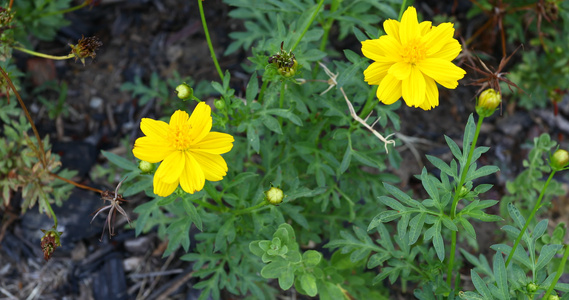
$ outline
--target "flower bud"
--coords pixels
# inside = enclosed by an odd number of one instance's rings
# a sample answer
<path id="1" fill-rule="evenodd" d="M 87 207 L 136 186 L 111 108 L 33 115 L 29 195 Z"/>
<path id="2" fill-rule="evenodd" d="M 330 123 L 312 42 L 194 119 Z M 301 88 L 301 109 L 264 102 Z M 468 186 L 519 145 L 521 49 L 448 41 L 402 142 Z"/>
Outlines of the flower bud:
<path id="1" fill-rule="evenodd" d="M 184 83 L 177 86 L 176 89 L 177 96 L 182 100 L 188 100 L 192 98 L 193 96 L 193 90 L 190 86 L 185 83 Z"/>
<path id="2" fill-rule="evenodd" d="M 154 164 L 146 161 L 141 161 L 143 160 L 139 161 L 138 168 L 141 170 L 142 174 L 149 174 L 153 172 L 155 167 Z"/>
<path id="3" fill-rule="evenodd" d="M 559 149 L 555 151 L 555 152 L 550 158 L 550 164 L 553 169 L 557 171 L 562 169 L 566 167 L 569 163 L 569 152 L 566 152 L 568 151 L 561 149 Z"/>
<path id="4" fill-rule="evenodd" d="M 214 102 L 214 106 L 219 110 L 223 110 L 225 107 L 225 101 L 222 99 L 216 99 Z"/>
<path id="5" fill-rule="evenodd" d="M 487 117 L 493 114 L 493 113 L 500 104 L 501 102 L 501 97 L 500 93 L 493 89 L 487 89 L 480 94 L 476 108 L 477 113 L 482 116 Z"/>
<path id="6" fill-rule="evenodd" d="M 534 284 L 536 283 L 531 282 L 526 285 L 526 288 L 529 293 L 533 293 L 537 291 L 538 289 L 538 285 Z"/>
<path id="7" fill-rule="evenodd" d="M 550 295 L 547 300 L 558 300 L 561 298 L 557 295 Z"/>
<path id="8" fill-rule="evenodd" d="M 284 197 L 284 195 L 283 191 L 279 188 L 275 187 L 271 187 L 268 191 L 265 192 L 265 195 L 268 202 L 274 205 L 277 205 L 281 203 Z"/>
<path id="9" fill-rule="evenodd" d="M 281 45 L 281 50 L 274 55 L 269 58 L 268 63 L 273 65 L 277 70 L 280 75 L 284 77 L 291 77 L 295 75 L 299 66 L 294 54 L 290 51 L 283 50 L 284 41 Z"/>

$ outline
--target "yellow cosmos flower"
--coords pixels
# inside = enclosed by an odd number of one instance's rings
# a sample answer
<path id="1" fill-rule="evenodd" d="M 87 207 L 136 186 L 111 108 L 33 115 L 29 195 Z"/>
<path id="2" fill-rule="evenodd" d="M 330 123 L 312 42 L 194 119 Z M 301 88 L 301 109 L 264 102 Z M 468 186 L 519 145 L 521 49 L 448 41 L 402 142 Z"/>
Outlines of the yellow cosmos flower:
<path id="1" fill-rule="evenodd" d="M 459 80 L 463 78 L 466 72 L 451 62 L 461 52 L 461 45 L 453 38 L 454 30 L 452 23 L 444 23 L 433 27 L 429 21 L 418 23 L 417 15 L 415 7 L 409 7 L 402 16 L 401 22 L 394 20 L 386 20 L 383 25 L 386 35 L 374 40 L 367 40 L 362 42 L 362 51 L 365 56 L 375 61 L 364 71 L 365 81 L 372 85 L 378 85 L 377 96 L 380 101 L 386 104 L 392 104 L 402 97 L 407 105 L 411 107 L 419 107 L 425 110 L 429 110 L 439 104 L 437 83 L 447 88 L 452 89 L 456 88 Z"/>
<path id="2" fill-rule="evenodd" d="M 162 162 L 154 175 L 154 194 L 164 197 L 169 195 L 180 185 L 184 191 L 191 194 L 204 188 L 205 180 L 214 181 L 220 181 L 226 174 L 228 169 L 225 161 L 220 154 L 227 153 L 232 149 L 234 138 L 228 134 L 216 132 L 210 132 L 212 126 L 211 109 L 206 103 L 200 102 L 190 116 L 184 111 L 177 110 L 171 117 L 169 125 L 164 122 L 146 118 L 141 119 L 141 130 L 146 136 L 136 139 L 133 151 L 134 156 L 142 160 L 152 163 Z"/>

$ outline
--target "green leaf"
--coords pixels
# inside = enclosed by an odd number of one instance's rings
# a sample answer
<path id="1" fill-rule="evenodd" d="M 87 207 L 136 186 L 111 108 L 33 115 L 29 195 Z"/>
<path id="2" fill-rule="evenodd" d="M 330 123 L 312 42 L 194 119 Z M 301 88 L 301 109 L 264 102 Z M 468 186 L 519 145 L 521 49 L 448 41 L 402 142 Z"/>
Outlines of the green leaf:
<path id="1" fill-rule="evenodd" d="M 554 256 L 558 250 L 562 248 L 562 245 L 544 245 L 541 250 L 537 263 L 536 268 L 536 272 L 540 270 L 546 266 L 551 260 Z"/>
<path id="2" fill-rule="evenodd" d="M 189 200 L 184 197 L 182 201 L 183 204 L 190 219 L 200 231 L 203 231 L 203 226 L 201 217 L 193 203 Z"/>
<path id="3" fill-rule="evenodd" d="M 498 289 L 497 291 L 497 295 L 495 294 L 499 299 L 508 300 L 510 299 L 509 292 L 506 269 L 504 260 L 501 253 L 497 252 L 494 257 L 493 262 L 494 277 L 495 277 Z"/>
<path id="4" fill-rule="evenodd" d="M 234 225 L 235 218 L 229 218 L 220 228 L 215 237 L 215 246 L 213 251 L 216 252 L 219 250 L 225 250 L 227 246 L 227 242 L 231 243 L 234 239 L 236 234 L 236 229 Z"/>
<path id="5" fill-rule="evenodd" d="M 484 300 L 489 300 L 493 299 L 492 295 L 490 290 L 486 284 L 477 273 L 473 270 L 471 270 L 471 278 L 474 285 L 477 291 L 482 295 Z"/>
<path id="6" fill-rule="evenodd" d="M 419 206 L 419 202 L 413 199 L 407 194 L 402 191 L 398 188 L 394 186 L 384 182 L 383 185 L 387 191 L 400 201 L 410 206 L 411 207 L 417 207 Z"/>
<path id="7" fill-rule="evenodd" d="M 422 231 L 426 217 L 426 213 L 419 213 L 412 218 L 409 224 L 410 229 L 409 232 L 409 241 L 408 245 L 411 245 L 415 243 L 418 239 Z"/>
<path id="8" fill-rule="evenodd" d="M 279 275 L 278 280 L 280 288 L 284 290 L 288 290 L 294 283 L 294 272 L 293 272 L 291 267 L 289 266 L 290 267 L 286 268 L 284 272 Z"/>
<path id="9" fill-rule="evenodd" d="M 253 72 L 247 85 L 246 90 L 246 97 L 247 105 L 248 105 L 254 101 L 257 95 L 259 88 L 259 86 L 256 72 Z"/>
<path id="10" fill-rule="evenodd" d="M 308 250 L 302 254 L 304 264 L 311 267 L 319 264 L 322 258 L 322 254 L 317 251 L 313 250 Z"/>
<path id="11" fill-rule="evenodd" d="M 144 175 L 141 179 L 137 180 L 123 192 L 123 197 L 128 197 L 136 194 L 152 186 L 153 182 L 153 177 L 151 176 Z"/>
<path id="12" fill-rule="evenodd" d="M 247 139 L 249 144 L 256 153 L 259 153 L 260 147 L 259 133 L 257 128 L 249 124 L 247 127 Z"/>
<path id="13" fill-rule="evenodd" d="M 382 203 L 389 207 L 398 212 L 402 212 L 406 211 L 406 209 L 401 203 L 397 201 L 392 198 L 385 196 L 380 196 L 379 199 Z"/>
<path id="14" fill-rule="evenodd" d="M 519 210 L 511 203 L 508 203 L 508 206 L 507 206 L 510 217 L 514 220 L 514 222 L 516 225 L 520 230 L 523 229 L 523 228 L 525 224 L 525 219 L 521 214 Z M 527 230 L 524 234 L 525 235 L 527 234 Z"/>
<path id="15" fill-rule="evenodd" d="M 348 168 L 350 164 L 351 160 L 351 151 L 352 149 L 350 144 L 348 143 L 347 147 L 342 160 L 339 170 L 340 174 L 343 174 Z"/>
<path id="16" fill-rule="evenodd" d="M 108 151 L 101 150 L 101 153 L 111 162 L 121 168 L 125 170 L 136 170 L 138 169 L 137 165 L 130 161 L 111 152 L 106 152 Z"/>
<path id="17" fill-rule="evenodd" d="M 278 278 L 280 277 L 282 273 L 286 272 L 289 266 L 289 262 L 285 261 L 273 261 L 268 264 L 262 268 L 261 272 L 261 276 L 264 278 L 269 279 L 274 278 Z"/>
<path id="18" fill-rule="evenodd" d="M 302 289 L 310 296 L 313 297 L 317 295 L 318 291 L 318 289 L 316 283 L 316 279 L 313 274 L 308 273 L 306 273 L 301 276 L 300 280 Z"/>
<path id="19" fill-rule="evenodd" d="M 461 224 L 465 230 L 468 235 L 473 238 L 476 239 L 476 233 L 474 228 L 471 224 L 466 218 L 460 217 L 458 219 Z"/>
<path id="20" fill-rule="evenodd" d="M 522 264 L 529 269 L 532 269 L 532 265 L 533 265 L 529 257 L 520 243 L 517 247 L 513 257 L 516 261 Z M 492 249 L 498 252 L 499 254 L 502 253 L 509 256 L 510 252 L 511 252 L 512 248 L 511 246 L 503 244 L 496 244 L 489 247 Z"/>
<path id="21" fill-rule="evenodd" d="M 456 174 L 453 173 L 452 170 L 449 165 L 445 163 L 442 159 L 430 155 L 426 155 L 426 157 L 435 167 L 439 169 L 443 172 L 452 177 L 455 177 Z"/>
<path id="22" fill-rule="evenodd" d="M 458 227 L 456 225 L 449 216 L 445 215 L 443 215 L 441 219 L 444 226 L 449 229 L 453 231 L 458 231 Z"/>
<path id="23" fill-rule="evenodd" d="M 234 186 L 240 185 L 248 179 L 250 178 L 259 176 L 260 175 L 252 172 L 243 172 L 241 173 L 240 173 L 234 178 L 229 181 L 225 187 L 225 189 L 228 189 Z"/>
<path id="24" fill-rule="evenodd" d="M 282 131 L 281 126 L 276 118 L 273 117 L 269 115 L 263 115 L 261 118 L 262 121 L 265 126 L 272 131 L 279 134 L 282 134 Z"/>
<path id="25" fill-rule="evenodd" d="M 462 152 L 456 143 L 449 137 L 445 135 L 444 137 L 453 155 L 456 159 L 460 160 L 462 156 Z M 457 172 L 452 172 L 455 173 Z"/>

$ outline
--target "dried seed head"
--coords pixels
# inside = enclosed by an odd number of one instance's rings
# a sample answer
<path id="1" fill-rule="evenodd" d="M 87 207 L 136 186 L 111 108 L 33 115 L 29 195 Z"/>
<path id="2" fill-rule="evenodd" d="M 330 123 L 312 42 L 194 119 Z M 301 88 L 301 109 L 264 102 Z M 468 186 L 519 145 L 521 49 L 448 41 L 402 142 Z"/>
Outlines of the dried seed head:
<path id="1" fill-rule="evenodd" d="M 93 59 L 96 57 L 96 50 L 103 45 L 101 41 L 96 37 L 89 37 L 87 38 L 83 37 L 78 41 L 77 45 L 69 44 L 72 49 L 71 54 L 73 54 L 76 60 L 80 59 L 84 66 L 85 62 L 85 58 L 90 57 Z"/>

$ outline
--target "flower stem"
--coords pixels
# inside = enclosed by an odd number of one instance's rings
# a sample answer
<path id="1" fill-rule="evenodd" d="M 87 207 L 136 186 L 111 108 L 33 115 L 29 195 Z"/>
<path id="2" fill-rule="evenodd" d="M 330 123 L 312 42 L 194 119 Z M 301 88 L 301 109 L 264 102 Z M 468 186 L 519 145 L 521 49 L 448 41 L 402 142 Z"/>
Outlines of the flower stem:
<path id="1" fill-rule="evenodd" d="M 88 5 L 88 1 L 84 1 L 82 4 L 72 7 L 58 11 L 54 11 L 48 12 L 44 14 L 42 14 L 37 18 L 41 18 L 45 17 L 59 14 L 63 14 L 71 12 L 82 8 Z"/>
<path id="2" fill-rule="evenodd" d="M 222 71 L 217 60 L 217 58 L 210 38 L 208 29 L 204 13 L 203 7 L 202 0 L 197 0 L 199 5 L 200 16 L 202 21 L 203 28 L 210 52 L 212 58 L 217 71 L 220 77 L 222 82 L 223 82 L 224 78 L 223 72 Z"/>
<path id="3" fill-rule="evenodd" d="M 480 116 L 478 120 L 473 140 L 470 147 L 467 159 L 466 164 L 463 166 L 459 183 L 455 188 L 455 191 L 450 213 L 451 220 L 454 220 L 456 217 L 456 208 L 461 196 L 461 191 L 466 179 L 469 168 L 476 145 L 477 141 L 484 118 L 483 116 Z M 455 254 L 456 250 L 457 238 L 457 232 L 452 230 L 451 235 L 451 243 L 450 256 L 448 261 L 447 278 L 447 284 L 450 286 L 452 282 L 452 273 L 454 266 Z"/>
<path id="4" fill-rule="evenodd" d="M 18 50 L 25 53 L 39 57 L 41 57 L 56 60 L 64 60 L 69 59 L 74 57 L 76 55 L 72 54 L 72 53 L 65 56 L 55 56 L 42 53 L 34 51 L 24 48 L 16 46 L 14 46 L 13 49 Z"/>
<path id="5" fill-rule="evenodd" d="M 405 0 L 403 0 L 400 10 L 399 17 L 398 15 L 398 20 L 401 21 L 402 16 L 405 10 L 407 5 L 406 4 L 407 1 Z"/>
<path id="6" fill-rule="evenodd" d="M 298 45 L 306 33 L 316 17 L 318 13 L 324 2 L 324 0 L 320 0 L 318 4 L 318 6 L 312 15 L 310 20 L 309 21 L 306 25 L 301 34 L 293 46 L 290 51 L 292 52 Z"/>
<path id="7" fill-rule="evenodd" d="M 56 231 L 57 229 L 58 223 L 56 215 L 53 210 L 48 200 L 44 201 L 49 211 L 51 216 L 52 216 L 54 221 L 54 225 L 53 227 Z"/>
<path id="8" fill-rule="evenodd" d="M 264 200 L 254 206 L 238 210 L 236 210 L 232 211 L 233 215 L 236 216 L 242 214 L 248 213 L 258 209 L 266 206 L 268 203 L 268 202 Z"/>
<path id="9" fill-rule="evenodd" d="M 258 101 L 261 105 L 263 102 L 264 93 L 266 89 L 269 82 L 268 80 L 264 80 L 259 93 L 258 97 Z M 250 103 L 247 103 L 247 105 L 250 105 Z"/>
<path id="10" fill-rule="evenodd" d="M 562 260 L 557 269 L 556 275 L 555 276 L 551 284 L 547 290 L 546 293 L 542 299 L 548 299 L 549 295 L 550 295 L 559 279 L 564 272 L 565 264 L 569 255 L 569 246 L 565 244 L 565 251 Z"/>
<path id="11" fill-rule="evenodd" d="M 544 196 L 546 190 L 553 177 L 556 172 L 555 170 L 552 170 L 547 180 L 542 189 L 538 199 L 531 212 L 522 229 L 518 235 L 507 259 L 505 265 L 507 267 L 512 259 L 516 249 L 519 244 L 531 221 L 540 207 L 541 207 L 541 202 Z"/>

